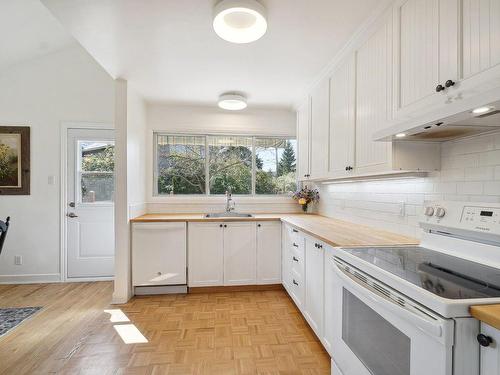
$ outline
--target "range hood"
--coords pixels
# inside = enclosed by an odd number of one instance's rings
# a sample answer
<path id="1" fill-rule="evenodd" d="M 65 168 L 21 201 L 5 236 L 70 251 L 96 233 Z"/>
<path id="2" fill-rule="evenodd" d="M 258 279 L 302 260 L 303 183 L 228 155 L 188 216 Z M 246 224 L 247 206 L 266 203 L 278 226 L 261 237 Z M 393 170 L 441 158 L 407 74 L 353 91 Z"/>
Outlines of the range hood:
<path id="1" fill-rule="evenodd" d="M 379 141 L 414 141 L 441 142 L 454 139 L 466 137 L 497 130 L 500 131 L 500 100 L 483 105 L 474 107 L 459 113 L 430 121 L 426 120 L 419 122 L 415 120 L 393 126 L 378 132 L 374 136 L 374 140 Z"/>

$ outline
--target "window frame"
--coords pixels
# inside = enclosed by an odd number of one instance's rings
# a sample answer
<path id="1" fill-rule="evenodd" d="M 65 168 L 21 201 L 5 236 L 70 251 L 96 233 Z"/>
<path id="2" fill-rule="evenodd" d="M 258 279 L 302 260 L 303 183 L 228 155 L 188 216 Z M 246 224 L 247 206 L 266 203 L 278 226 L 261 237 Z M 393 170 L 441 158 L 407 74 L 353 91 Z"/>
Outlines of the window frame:
<path id="1" fill-rule="evenodd" d="M 208 148 L 209 147 L 208 140 L 209 137 L 244 137 L 252 139 L 252 169 L 251 194 L 232 194 L 238 197 L 287 197 L 289 194 L 256 194 L 256 151 L 255 138 L 263 138 L 297 140 L 296 136 L 286 135 L 270 135 L 252 134 L 230 133 L 195 133 L 173 132 L 153 131 L 153 138 L 153 197 L 163 198 L 168 197 L 174 198 L 197 197 L 221 197 L 221 194 L 210 194 L 210 188 Z M 205 194 L 160 194 L 158 191 L 158 158 L 158 136 L 175 136 L 198 137 L 204 137 L 205 141 Z M 296 174 L 296 181 L 298 187 L 299 182 Z M 296 159 L 297 161 L 297 152 Z"/>

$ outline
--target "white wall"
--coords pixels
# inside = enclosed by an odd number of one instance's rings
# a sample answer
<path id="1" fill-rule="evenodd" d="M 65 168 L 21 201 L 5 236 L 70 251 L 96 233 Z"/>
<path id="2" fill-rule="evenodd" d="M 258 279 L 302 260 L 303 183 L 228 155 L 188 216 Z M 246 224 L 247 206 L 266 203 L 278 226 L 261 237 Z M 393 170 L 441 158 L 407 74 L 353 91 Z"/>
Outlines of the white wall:
<path id="1" fill-rule="evenodd" d="M 317 212 L 324 215 L 349 220 L 408 235 L 419 237 L 422 233 L 418 226 L 418 217 L 425 201 L 441 200 L 491 202 L 500 203 L 500 132 L 467 139 L 444 142 L 441 147 L 441 171 L 433 173 L 427 178 L 393 180 L 324 185 L 319 185 L 321 197 Z M 399 210 L 402 201 L 405 205 L 405 215 L 399 216 Z"/>
<path id="2" fill-rule="evenodd" d="M 60 194 L 60 124 L 64 121 L 73 121 L 113 123 L 114 117 L 113 109 L 114 95 L 112 78 L 78 45 L 58 52 L 25 62 L 0 73 L 0 125 L 29 125 L 31 129 L 31 196 L 0 196 L 0 217 L 12 216 L 12 224 L 0 260 L 0 282 L 14 281 L 18 282 L 59 280 L 60 236 L 59 198 Z M 23 265 L 15 266 L 13 260 L 15 255 L 23 255 Z M 49 176 L 55 176 L 55 185 L 49 185 L 48 180 Z"/>
<path id="3" fill-rule="evenodd" d="M 146 106 L 143 100 L 126 80 L 117 79 L 115 87 L 116 161 L 115 226 L 115 277 L 113 299 L 113 303 L 126 303 L 132 295 L 131 283 L 130 218 L 142 215 L 146 212 L 145 200 L 146 196 L 145 192 L 146 136 Z"/>
<path id="4" fill-rule="evenodd" d="M 220 211 L 224 206 L 224 197 L 153 197 L 153 135 L 154 131 L 181 133 L 200 133 L 256 135 L 296 136 L 296 115 L 294 111 L 286 109 L 268 109 L 264 108 L 256 109 L 249 108 L 238 112 L 232 112 L 219 109 L 216 105 L 210 107 L 202 106 L 188 106 L 157 103 L 147 103 L 147 147 L 146 176 L 147 211 L 157 213 L 190 212 L 207 212 Z M 300 207 L 287 197 L 235 197 L 237 211 L 245 212 L 290 212 L 297 211 Z"/>

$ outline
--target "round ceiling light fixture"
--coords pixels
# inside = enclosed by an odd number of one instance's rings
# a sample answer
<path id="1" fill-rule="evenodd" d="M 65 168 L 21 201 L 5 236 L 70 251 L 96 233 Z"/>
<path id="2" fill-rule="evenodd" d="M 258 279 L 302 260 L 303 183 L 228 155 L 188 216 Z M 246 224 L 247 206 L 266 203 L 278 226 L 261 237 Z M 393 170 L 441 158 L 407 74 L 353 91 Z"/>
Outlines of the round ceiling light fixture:
<path id="1" fill-rule="evenodd" d="M 232 93 L 225 93 L 220 96 L 218 102 L 218 106 L 223 109 L 228 110 L 234 111 L 246 109 L 247 105 L 247 101 L 246 97 L 240 94 Z"/>
<path id="2" fill-rule="evenodd" d="M 218 36 L 227 41 L 240 44 L 253 42 L 259 39 L 266 33 L 267 27 L 266 10 L 257 0 L 222 0 L 214 7 L 213 28 Z"/>

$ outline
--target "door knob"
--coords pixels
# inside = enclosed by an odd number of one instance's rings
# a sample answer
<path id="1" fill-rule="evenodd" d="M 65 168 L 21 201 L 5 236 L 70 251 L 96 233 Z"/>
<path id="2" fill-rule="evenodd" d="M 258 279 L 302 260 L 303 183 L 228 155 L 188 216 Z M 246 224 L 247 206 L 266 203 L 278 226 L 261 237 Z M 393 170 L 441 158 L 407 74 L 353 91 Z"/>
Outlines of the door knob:
<path id="1" fill-rule="evenodd" d="M 455 82 L 452 80 L 448 80 L 445 82 L 445 86 L 448 88 L 455 85 Z"/>
<path id="2" fill-rule="evenodd" d="M 436 86 L 436 92 L 444 91 L 445 89 L 446 88 L 442 85 L 440 84 Z"/>
<path id="3" fill-rule="evenodd" d="M 76 218 L 79 216 L 72 212 L 69 213 L 67 213 L 66 216 L 70 218 Z"/>

